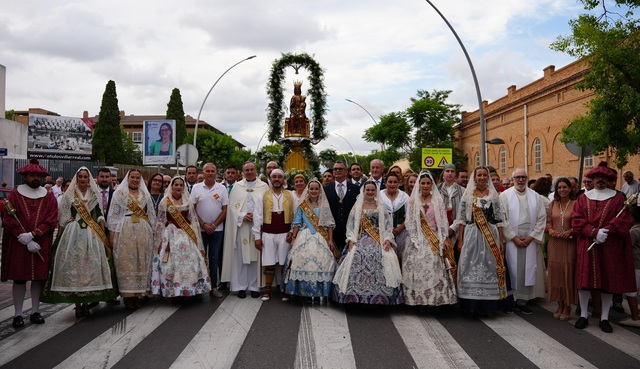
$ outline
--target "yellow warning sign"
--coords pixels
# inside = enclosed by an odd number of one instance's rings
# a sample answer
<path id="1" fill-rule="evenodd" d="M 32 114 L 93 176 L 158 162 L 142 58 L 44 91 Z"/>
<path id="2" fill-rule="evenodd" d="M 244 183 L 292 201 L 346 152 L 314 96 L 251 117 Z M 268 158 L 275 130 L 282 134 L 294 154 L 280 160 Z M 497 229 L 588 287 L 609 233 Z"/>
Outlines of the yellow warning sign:
<path id="1" fill-rule="evenodd" d="M 433 169 L 443 169 L 445 165 L 452 162 L 452 148 L 422 148 L 422 168 Z"/>

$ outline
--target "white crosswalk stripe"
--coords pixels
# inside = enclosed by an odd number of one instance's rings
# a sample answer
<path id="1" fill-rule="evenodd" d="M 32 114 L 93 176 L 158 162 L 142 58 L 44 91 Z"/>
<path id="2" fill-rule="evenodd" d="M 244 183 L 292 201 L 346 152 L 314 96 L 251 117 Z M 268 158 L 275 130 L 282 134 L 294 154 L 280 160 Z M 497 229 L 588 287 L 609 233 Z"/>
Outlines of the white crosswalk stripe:
<path id="1" fill-rule="evenodd" d="M 228 296 L 219 304 L 210 304 L 215 310 L 202 326 L 194 326 L 193 331 L 183 342 L 176 342 L 180 348 L 164 366 L 174 368 L 231 368 L 241 355 L 262 354 L 261 348 L 255 351 L 243 346 L 250 334 L 256 334 L 259 313 L 264 304 L 258 299 L 240 299 L 235 296 Z M 279 347 L 277 341 L 264 343 L 271 351 L 264 351 L 265 359 L 278 350 L 288 350 L 296 356 L 290 367 L 298 369 L 333 368 L 358 368 L 357 348 L 369 342 L 354 342 L 349 330 L 349 314 L 343 307 L 329 306 L 300 306 L 300 320 L 281 324 L 298 324 L 297 347 Z M 62 368 L 110 368 L 124 363 L 138 345 L 153 344 L 149 337 L 158 327 L 179 324 L 177 319 L 170 319 L 180 308 L 163 299 L 154 299 L 106 330 L 107 323 L 86 344 L 74 352 L 67 353 L 49 367 Z M 568 323 L 555 321 L 546 327 L 535 327 L 525 316 L 497 314 L 476 321 L 460 316 L 464 326 L 483 328 L 501 338 L 501 342 L 492 342 L 522 355 L 527 363 L 513 362 L 514 367 L 532 365 L 543 368 L 594 368 L 601 365 L 595 365 L 566 346 L 567 338 L 554 332 L 558 327 L 573 330 L 573 320 Z M 467 335 L 448 331 L 454 318 L 448 317 L 448 323 L 439 321 L 438 315 L 417 315 L 408 310 L 391 308 L 388 315 L 372 315 L 372 319 L 390 319 L 405 347 L 416 368 L 478 368 L 479 366 L 463 347 L 475 344 L 472 332 Z M 44 305 L 44 312 L 49 311 L 45 325 L 30 325 L 7 336 L 0 341 L 0 366 L 20 357 L 31 349 L 49 345 L 59 345 L 62 351 L 66 343 L 49 339 L 64 331 L 89 329 L 87 324 L 76 324 L 72 305 Z M 609 347 L 614 352 L 623 352 L 640 367 L 640 335 L 614 324 L 614 334 L 603 334 L 591 318 L 591 325 L 584 331 L 592 342 L 598 342 L 599 349 Z M 547 310 L 553 311 L 556 305 L 540 301 L 538 305 Z M 260 319 L 278 319 L 277 315 L 268 317 L 263 310 Z M 0 312 L 5 314 L 5 324 L 13 317 L 5 312 L 6 308 Z M 381 367 L 393 366 L 394 362 L 391 357 L 388 363 L 381 363 Z M 100 313 L 84 319 L 101 319 Z M 268 315 L 278 310 L 278 305 L 269 305 L 273 310 Z M 493 348 L 490 344 L 486 351 L 489 356 Z M 282 306 L 292 309 L 292 302 Z M 142 356 L 141 361 L 154 359 Z M 267 304 L 281 304 L 278 300 Z M 207 305 L 197 305 L 203 309 L 207 309 Z M 95 309 L 105 308 L 104 303 Z M 145 355 L 143 351 L 134 355 Z"/>

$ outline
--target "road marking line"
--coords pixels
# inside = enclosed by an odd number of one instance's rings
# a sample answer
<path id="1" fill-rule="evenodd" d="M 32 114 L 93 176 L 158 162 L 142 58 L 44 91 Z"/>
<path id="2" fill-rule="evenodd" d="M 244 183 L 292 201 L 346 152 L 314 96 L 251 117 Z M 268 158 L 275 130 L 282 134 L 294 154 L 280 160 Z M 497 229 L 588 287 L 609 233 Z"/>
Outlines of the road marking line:
<path id="1" fill-rule="evenodd" d="M 12 305 L 0 310 L 0 322 L 5 321 L 3 320 L 11 319 L 13 318 L 15 313 L 14 307 L 13 303 Z M 23 307 L 23 312 L 27 312 L 31 309 L 32 305 L 32 301 L 31 298 L 29 298 L 24 300 Z"/>

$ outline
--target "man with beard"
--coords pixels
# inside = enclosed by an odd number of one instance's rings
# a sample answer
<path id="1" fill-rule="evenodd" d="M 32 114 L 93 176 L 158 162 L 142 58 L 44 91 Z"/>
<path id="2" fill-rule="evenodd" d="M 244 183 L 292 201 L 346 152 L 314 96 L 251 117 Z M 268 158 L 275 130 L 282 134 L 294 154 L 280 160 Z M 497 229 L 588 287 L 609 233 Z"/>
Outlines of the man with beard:
<path id="1" fill-rule="evenodd" d="M 225 234 L 223 250 L 223 264 L 221 278 L 221 282 L 230 282 L 230 291 L 238 291 L 238 298 L 246 298 L 246 290 L 251 291 L 251 297 L 256 298 L 260 296 L 258 278 L 260 270 L 259 263 L 260 252 L 255 248 L 252 230 L 254 213 L 257 200 L 269 188 L 267 184 L 257 179 L 256 165 L 252 162 L 246 162 L 243 166 L 244 179 L 235 183 L 234 188 L 230 195 L 225 225 Z"/>
<path id="2" fill-rule="evenodd" d="M 612 328 L 608 320 L 614 293 L 622 294 L 636 291 L 632 249 L 629 230 L 634 222 L 628 210 L 623 211 L 625 200 L 624 195 L 608 187 L 608 181 L 614 181 L 617 177 L 604 161 L 587 173 L 586 177 L 593 180 L 594 188 L 578 198 L 572 212 L 572 227 L 577 237 L 576 285 L 580 302 L 581 316 L 575 323 L 575 328 L 584 329 L 588 324 L 588 302 L 591 290 L 601 290 L 600 329 L 606 333 L 612 333 Z"/>
<path id="3" fill-rule="evenodd" d="M 113 195 L 114 190 L 111 186 L 111 171 L 107 168 L 103 167 L 98 170 L 97 176 L 97 183 L 100 191 L 101 197 L 100 199 L 102 203 L 104 211 L 105 217 L 105 224 L 106 222 L 106 218 L 108 213 L 108 209 L 111 203 L 111 199 Z"/>
<path id="4" fill-rule="evenodd" d="M 9 203 L 15 208 L 15 217 L 5 211 L 3 221 L 4 226 L 2 244 L 2 255 L 0 275 L 0 281 L 13 280 L 12 293 L 15 313 L 12 324 L 14 328 L 24 327 L 23 310 L 23 304 L 26 292 L 26 281 L 31 281 L 31 291 L 32 305 L 30 321 L 35 324 L 41 324 L 45 322 L 39 311 L 40 294 L 44 283 L 48 276 L 53 235 L 58 219 L 58 204 L 54 195 L 44 189 L 41 185 L 41 179 L 49 173 L 33 158 L 30 163 L 19 170 L 18 174 L 24 176 L 24 184 L 18 186 L 7 197 L 5 205 Z"/>
<path id="5" fill-rule="evenodd" d="M 271 297 L 271 288 L 276 271 L 276 263 L 281 267 L 285 265 L 286 260 L 292 238 L 291 225 L 294 215 L 293 210 L 294 200 L 291 191 L 284 190 L 285 175 L 282 170 L 276 168 L 271 171 L 270 176 L 271 188 L 256 199 L 253 221 L 253 233 L 255 246 L 262 254 L 263 273 L 265 277 L 265 289 L 261 301 L 269 301 Z M 282 300 L 289 300 L 285 296 Z"/>
<path id="6" fill-rule="evenodd" d="M 503 206 L 504 215 L 504 226 L 503 230 L 506 243 L 506 260 L 512 288 L 516 302 L 515 308 L 524 314 L 533 314 L 532 310 L 526 306 L 526 301 L 539 297 L 545 297 L 545 288 L 544 284 L 545 268 L 542 251 L 539 245 L 543 242 L 546 225 L 546 210 L 541 196 L 534 191 L 527 187 L 527 175 L 524 169 L 518 168 L 513 173 L 514 186 L 499 195 Z"/>
<path id="7" fill-rule="evenodd" d="M 469 178 L 468 171 L 465 169 L 461 169 L 458 171 L 458 175 L 456 181 L 458 184 L 464 188 L 466 188 L 468 184 Z"/>

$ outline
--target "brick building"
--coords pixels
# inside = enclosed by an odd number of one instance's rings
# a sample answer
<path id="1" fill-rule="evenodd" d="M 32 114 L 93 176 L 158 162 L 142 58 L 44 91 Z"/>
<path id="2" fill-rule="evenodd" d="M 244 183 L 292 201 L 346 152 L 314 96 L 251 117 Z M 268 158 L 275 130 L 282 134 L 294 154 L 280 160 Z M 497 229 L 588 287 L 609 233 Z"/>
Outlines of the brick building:
<path id="1" fill-rule="evenodd" d="M 501 138 L 506 144 L 494 145 L 487 144 L 487 163 L 496 168 L 501 177 L 510 176 L 515 168 L 521 167 L 526 169 L 530 178 L 537 178 L 549 172 L 554 176 L 579 176 L 579 158 L 569 152 L 560 140 L 562 135 L 561 130 L 576 116 L 586 111 L 586 104 L 594 95 L 593 91 L 583 91 L 576 89 L 576 84 L 582 82 L 588 70 L 585 62 L 579 60 L 557 70 L 552 65 L 545 68 L 543 77 L 519 89 L 514 85 L 507 87 L 507 94 L 491 103 L 483 102 L 483 107 L 487 130 L 486 139 Z M 480 137 L 479 110 L 471 112 L 463 112 L 461 122 L 456 128 L 456 134 L 459 139 L 459 147 L 469 158 L 467 168 L 470 172 L 480 161 Z M 610 149 L 600 155 L 585 157 L 585 171 L 596 165 L 603 160 L 611 163 L 614 157 Z M 637 179 L 640 173 L 640 158 L 635 156 L 630 158 L 629 163 L 619 172 L 620 178 L 623 170 L 631 170 Z"/>

